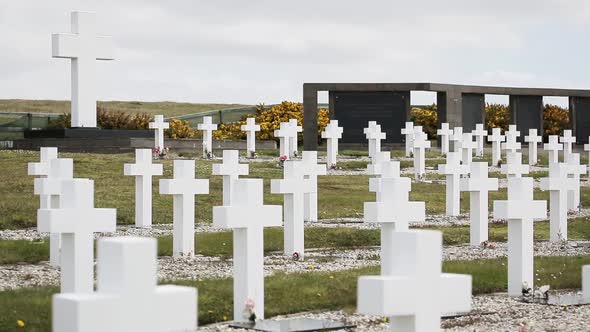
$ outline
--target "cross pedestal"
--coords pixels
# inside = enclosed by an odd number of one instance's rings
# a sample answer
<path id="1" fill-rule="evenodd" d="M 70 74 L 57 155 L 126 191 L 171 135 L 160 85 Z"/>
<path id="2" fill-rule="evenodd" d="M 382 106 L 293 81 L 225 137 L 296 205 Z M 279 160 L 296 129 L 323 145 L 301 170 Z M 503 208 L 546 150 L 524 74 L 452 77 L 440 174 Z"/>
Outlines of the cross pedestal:
<path id="1" fill-rule="evenodd" d="M 449 129 L 449 124 L 447 123 L 441 123 L 441 128 L 437 130 L 437 135 L 440 136 L 440 143 L 441 153 L 442 155 L 446 155 L 449 151 L 449 137 L 453 134 L 453 130 Z"/>
<path id="2" fill-rule="evenodd" d="M 538 160 L 537 149 L 537 147 L 538 143 L 542 143 L 542 136 L 537 135 L 537 129 L 535 129 L 531 128 L 530 130 L 529 128 L 529 135 L 524 138 L 525 142 L 528 142 L 529 156 L 529 160 L 528 164 L 532 166 L 536 165 Z"/>
<path id="3" fill-rule="evenodd" d="M 255 157 L 255 150 L 256 132 L 260 130 L 260 125 L 256 125 L 255 118 L 247 118 L 245 125 L 241 125 L 241 130 L 246 132 L 247 146 L 247 155 L 250 159 Z"/>
<path id="4" fill-rule="evenodd" d="M 338 126 L 338 120 L 330 120 L 329 124 L 326 126 L 325 130 L 321 133 L 321 137 L 327 140 L 327 154 L 326 158 L 327 162 L 326 167 L 330 168 L 335 166 L 337 162 L 338 148 L 338 139 L 342 138 L 343 128 Z"/>
<path id="5" fill-rule="evenodd" d="M 135 176 L 135 226 L 142 228 L 151 228 L 152 224 L 152 176 L 161 176 L 163 173 L 163 166 L 160 164 L 152 164 L 152 151 L 149 149 L 136 149 L 135 153 L 136 157 L 136 161 L 135 164 L 124 164 L 124 176 Z"/>
<path id="6" fill-rule="evenodd" d="M 169 129 L 169 124 L 168 122 L 164 122 L 164 118 L 163 115 L 155 115 L 154 122 L 150 122 L 149 124 L 149 128 L 151 129 L 155 129 L 155 148 L 157 148 L 161 151 L 165 148 L 164 143 L 164 135 L 165 129 Z"/>
<path id="7" fill-rule="evenodd" d="M 405 127 L 401 129 L 401 134 L 406 136 L 405 137 L 405 156 L 409 158 L 412 154 L 413 150 L 414 132 L 415 134 L 414 126 L 413 122 L 405 122 Z"/>
<path id="8" fill-rule="evenodd" d="M 203 131 L 202 148 L 203 146 L 203 158 L 209 158 L 213 151 L 212 142 L 212 132 L 217 129 L 217 124 L 212 124 L 212 117 L 208 116 L 204 116 L 202 121 L 202 123 L 197 125 L 197 129 Z"/>
<path id="9" fill-rule="evenodd" d="M 304 221 L 308 221 L 313 222 L 318 221 L 318 214 L 317 210 L 318 198 L 318 190 L 317 177 L 320 175 L 326 175 L 327 171 L 325 165 L 317 163 L 317 151 L 303 151 L 302 158 L 302 167 L 304 178 L 310 180 L 312 187 L 312 191 L 304 194 Z"/>
<path id="10" fill-rule="evenodd" d="M 458 216 L 460 213 L 460 179 L 461 175 L 468 174 L 469 170 L 465 165 L 461 165 L 460 156 L 458 152 L 448 152 L 446 160 L 446 164 L 438 164 L 438 173 L 446 176 L 446 207 L 445 214 L 449 216 Z"/>
<path id="11" fill-rule="evenodd" d="M 503 135 L 501 135 L 501 128 L 492 128 L 492 134 L 487 136 L 489 142 L 492 142 L 492 166 L 497 166 L 500 164 L 501 160 L 501 143 L 505 141 L 506 137 Z"/>
<path id="12" fill-rule="evenodd" d="M 483 157 L 484 155 L 484 149 L 485 137 L 487 137 L 488 133 L 489 132 L 485 129 L 483 124 L 479 123 L 480 124 L 476 124 L 476 128 L 472 132 L 472 136 L 475 137 L 476 147 L 476 156 L 479 157 Z"/>

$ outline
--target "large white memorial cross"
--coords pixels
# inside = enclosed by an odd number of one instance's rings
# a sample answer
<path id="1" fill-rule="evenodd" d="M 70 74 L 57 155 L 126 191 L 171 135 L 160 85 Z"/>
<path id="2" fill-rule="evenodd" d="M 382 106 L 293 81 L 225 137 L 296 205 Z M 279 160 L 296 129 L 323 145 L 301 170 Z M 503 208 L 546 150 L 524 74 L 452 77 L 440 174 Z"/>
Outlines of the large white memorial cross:
<path id="1" fill-rule="evenodd" d="M 255 118 L 247 118 L 245 125 L 241 125 L 241 130 L 246 132 L 247 146 L 247 156 L 251 158 L 255 157 L 255 150 L 256 132 L 261 130 L 260 125 L 256 125 Z"/>
<path id="2" fill-rule="evenodd" d="M 304 177 L 303 165 L 301 161 L 285 161 L 284 166 L 284 174 L 283 179 L 271 179 L 271 193 L 278 194 L 284 194 L 283 219 L 284 217 L 284 254 L 290 256 L 296 253 L 302 258 L 304 257 L 304 194 L 313 191 L 313 186 L 311 180 Z"/>
<path id="3" fill-rule="evenodd" d="M 317 151 L 303 151 L 302 158 L 302 169 L 305 179 L 309 179 L 312 184 L 312 191 L 304 194 L 304 221 L 309 221 L 313 222 L 318 220 L 317 206 L 318 202 L 318 190 L 317 177 L 320 175 L 326 175 L 327 173 L 326 167 L 322 164 L 317 164 Z"/>
<path id="4" fill-rule="evenodd" d="M 478 148 L 477 147 L 477 142 L 473 142 L 473 138 L 471 133 L 463 133 L 463 136 L 461 145 L 462 161 L 463 165 L 469 167 L 473 159 L 473 150 Z"/>
<path id="5" fill-rule="evenodd" d="M 463 128 L 461 127 L 455 127 L 454 126 L 453 133 L 450 138 L 450 151 L 455 152 L 461 153 L 461 149 L 463 136 Z"/>
<path id="6" fill-rule="evenodd" d="M 498 191 L 498 178 L 488 178 L 488 164 L 485 162 L 475 162 L 470 165 L 470 177 L 461 179 L 461 191 L 465 191 L 470 192 L 470 245 L 477 246 L 483 242 L 488 240 L 488 191 Z"/>
<path id="7" fill-rule="evenodd" d="M 217 124 L 212 124 L 212 117 L 208 116 L 204 116 L 201 123 L 197 125 L 198 130 L 202 130 L 203 132 L 202 144 L 203 150 L 203 157 L 207 159 L 210 155 L 212 156 L 213 149 L 212 144 L 212 132 L 217 129 Z"/>
<path id="8" fill-rule="evenodd" d="M 522 294 L 522 287 L 525 282 L 530 288 L 534 289 L 533 238 L 533 219 L 544 219 L 547 215 L 546 209 L 547 205 L 547 201 L 533 200 L 533 178 L 529 177 L 523 177 L 519 178 L 508 178 L 508 199 L 504 201 L 493 201 L 493 215 L 495 219 L 508 219 L 508 295 L 513 296 L 518 296 Z"/>
<path id="9" fill-rule="evenodd" d="M 303 131 L 303 127 L 298 125 L 298 120 L 296 119 L 289 119 L 290 130 L 290 134 L 289 141 L 290 152 L 289 156 L 292 157 L 296 157 L 298 154 L 298 134 Z"/>
<path id="10" fill-rule="evenodd" d="M 440 136 L 440 142 L 441 154 L 446 155 L 449 151 L 449 138 L 453 133 L 452 129 L 449 129 L 449 124 L 447 123 L 441 123 L 441 128 L 437 130 L 437 135 Z"/>
<path id="11" fill-rule="evenodd" d="M 472 280 L 470 275 L 465 275 L 441 273 L 442 269 L 442 233 L 438 231 L 421 231 L 396 232 L 392 234 L 392 262 L 393 270 L 390 276 L 361 276 L 358 281 L 357 308 L 359 313 L 373 315 L 386 316 L 390 317 L 391 330 L 409 332 L 426 332 L 441 331 L 441 315 L 446 313 L 467 312 L 471 311 L 471 288 Z"/>
<path id="12" fill-rule="evenodd" d="M 493 143 L 492 144 L 492 166 L 498 166 L 501 160 L 501 143 L 505 141 L 506 137 L 503 135 L 501 135 L 501 128 L 492 128 L 492 134 L 487 136 L 488 141 Z"/>
<path id="13" fill-rule="evenodd" d="M 369 158 L 375 158 L 375 155 L 381 151 L 381 140 L 386 139 L 386 133 L 381 132 L 381 126 L 374 121 L 369 121 L 368 127 L 364 128 L 364 132 L 368 141 L 369 149 Z"/>
<path id="14" fill-rule="evenodd" d="M 78 294 L 74 293 L 58 294 L 53 297 L 52 319 L 53 331 L 68 332 L 92 332 L 103 331 L 116 332 L 139 331 L 193 331 L 197 325 L 197 292 L 196 288 L 171 285 L 157 286 L 157 243 L 155 239 L 134 237 L 101 238 L 98 242 L 97 261 L 97 292 L 92 294 Z"/>
<path id="15" fill-rule="evenodd" d="M 284 157 L 288 159 L 290 155 L 290 150 L 289 146 L 290 138 L 290 124 L 287 122 L 281 122 L 279 129 L 274 130 L 274 136 L 279 138 L 280 157 Z"/>
<path id="16" fill-rule="evenodd" d="M 572 130 L 563 130 L 563 136 L 559 137 L 559 141 L 563 144 L 564 158 L 564 162 L 568 161 L 573 152 L 573 144 L 576 143 L 576 137 L 572 135 Z"/>
<path id="17" fill-rule="evenodd" d="M 154 122 L 150 122 L 149 124 L 149 128 L 155 130 L 155 148 L 159 148 L 161 152 L 165 147 L 164 144 L 164 135 L 165 129 L 169 129 L 169 123 L 164 121 L 164 119 L 163 115 L 155 115 Z"/>
<path id="18" fill-rule="evenodd" d="M 114 47 L 110 36 L 96 36 L 97 26 L 96 14 L 91 12 L 76 12 L 71 12 L 71 33 L 52 34 L 52 58 L 71 58 L 71 127 L 96 127 L 96 75 L 95 60 L 113 60 Z"/>
<path id="19" fill-rule="evenodd" d="M 413 144 L 415 131 L 414 124 L 413 122 L 405 122 L 405 127 L 401 129 L 401 134 L 406 136 L 405 137 L 405 155 L 406 157 L 410 157 L 412 155 L 413 151 Z"/>
<path id="20" fill-rule="evenodd" d="M 555 135 L 550 135 L 548 138 L 548 142 L 543 145 L 544 150 L 548 152 L 548 164 L 560 162 L 559 161 L 559 151 L 563 150 L 563 144 L 559 143 L 559 136 Z"/>
<path id="21" fill-rule="evenodd" d="M 476 128 L 471 133 L 474 138 L 475 136 L 476 148 L 476 156 L 481 157 L 485 156 L 484 155 L 484 147 L 485 139 L 488 134 L 487 130 L 485 128 L 484 130 L 484 125 L 480 123 L 481 124 L 476 124 Z"/>
<path id="22" fill-rule="evenodd" d="M 338 120 L 330 120 L 324 131 L 321 133 L 321 137 L 327 140 L 327 155 L 326 157 L 327 163 L 326 165 L 329 169 L 337 164 L 338 146 L 338 139 L 342 138 L 343 128 L 338 126 Z"/>
<path id="23" fill-rule="evenodd" d="M 586 166 L 580 164 L 580 153 L 571 153 L 569 159 L 565 162 L 568 176 L 571 182 L 571 186 L 568 192 L 568 210 L 578 211 L 580 207 L 580 176 L 588 173 Z"/>
<path id="24" fill-rule="evenodd" d="M 567 168 L 566 164 L 554 163 L 549 164 L 549 176 L 545 178 L 540 178 L 540 189 L 546 191 L 550 191 L 550 210 L 549 214 L 550 222 L 550 242 L 558 242 L 562 240 L 567 240 L 567 210 L 568 190 L 574 185 L 573 181 L 567 177 Z"/>
<path id="25" fill-rule="evenodd" d="M 212 169 L 212 175 L 221 175 L 223 180 L 222 193 L 223 191 L 223 206 L 231 205 L 232 191 L 232 183 L 241 175 L 248 175 L 249 171 L 249 164 L 239 164 L 239 150 L 223 150 L 223 159 L 222 163 L 213 164 Z"/>
<path id="26" fill-rule="evenodd" d="M 60 203 L 60 209 L 39 209 L 37 215 L 37 231 L 62 234 L 62 240 L 60 260 L 61 268 L 61 293 L 92 293 L 94 283 L 94 241 L 93 232 L 114 232 L 116 228 L 116 209 L 94 208 L 94 181 L 87 179 L 61 180 Z"/>
<path id="27" fill-rule="evenodd" d="M 507 152 L 507 163 L 501 165 L 500 170 L 501 168 L 501 173 L 506 174 L 507 178 L 516 177 L 522 177 L 523 174 L 528 174 L 530 169 L 529 165 L 522 164 L 522 153 L 518 152 Z"/>
<path id="28" fill-rule="evenodd" d="M 160 164 L 152 164 L 152 151 L 149 149 L 136 149 L 135 153 L 136 157 L 136 160 L 135 164 L 124 164 L 124 176 L 135 176 L 135 226 L 143 228 L 151 228 L 152 224 L 152 176 L 161 176 L 163 173 L 163 166 Z"/>
<path id="29" fill-rule="evenodd" d="M 509 125 L 509 129 L 505 133 L 506 138 L 506 142 L 501 144 L 502 148 L 502 149 L 506 150 L 507 155 L 508 154 L 512 152 L 517 152 L 522 149 L 521 148 L 521 143 L 516 141 L 520 136 L 520 131 L 518 131 L 516 125 Z"/>
<path id="30" fill-rule="evenodd" d="M 213 207 L 213 224 L 217 227 L 234 229 L 233 238 L 234 306 L 234 321 L 248 321 L 249 317 L 243 317 L 244 308 L 248 300 L 253 300 L 255 307 L 256 319 L 264 319 L 264 302 L 263 239 L 263 227 L 281 226 L 281 206 L 273 205 L 263 205 L 263 179 L 236 179 L 231 189 L 233 198 L 231 206 Z"/>
<path id="31" fill-rule="evenodd" d="M 41 209 L 54 208 L 60 208 L 60 202 L 61 186 L 62 180 L 73 179 L 73 159 L 56 158 L 51 160 L 49 163 L 49 172 L 47 178 L 38 178 L 34 180 L 34 193 L 44 197 L 51 197 L 50 205 L 41 206 Z M 61 233 L 50 233 L 50 265 L 54 267 L 59 267 L 60 263 L 61 237 Z"/>
<path id="32" fill-rule="evenodd" d="M 460 179 L 461 175 L 468 174 L 469 170 L 467 166 L 461 164 L 459 152 L 448 152 L 446 160 L 446 164 L 438 164 L 438 173 L 446 176 L 446 208 L 445 213 L 449 216 L 458 216 L 460 213 Z"/>
<path id="33" fill-rule="evenodd" d="M 196 250 L 195 237 L 195 194 L 209 194 L 209 179 L 195 179 L 195 160 L 174 160 L 173 167 L 174 170 L 173 179 L 159 179 L 159 190 L 160 194 L 164 194 L 173 195 L 173 256 L 193 256 Z"/>
<path id="34" fill-rule="evenodd" d="M 413 147 L 413 159 L 415 179 L 418 180 L 423 178 L 426 174 L 425 167 L 425 150 L 431 148 L 431 142 L 427 138 L 427 134 L 421 131 L 417 131 L 414 136 Z"/>
<path id="35" fill-rule="evenodd" d="M 537 164 L 538 158 L 537 147 L 538 143 L 542 143 L 542 136 L 538 135 L 537 134 L 537 129 L 531 128 L 529 132 L 528 136 L 525 136 L 524 141 L 528 143 L 529 156 L 528 157 L 528 164 L 532 166 Z"/>
<path id="36" fill-rule="evenodd" d="M 381 224 L 381 275 L 391 275 L 395 268 L 391 265 L 394 260 L 391 256 L 397 254 L 393 248 L 393 232 L 408 231 L 410 221 L 415 221 L 417 222 L 425 220 L 425 202 L 409 202 L 409 193 L 411 190 L 411 179 L 406 177 L 398 177 L 394 178 L 370 178 L 369 183 L 370 191 L 380 193 L 379 197 L 377 202 L 364 202 L 364 222 Z"/>

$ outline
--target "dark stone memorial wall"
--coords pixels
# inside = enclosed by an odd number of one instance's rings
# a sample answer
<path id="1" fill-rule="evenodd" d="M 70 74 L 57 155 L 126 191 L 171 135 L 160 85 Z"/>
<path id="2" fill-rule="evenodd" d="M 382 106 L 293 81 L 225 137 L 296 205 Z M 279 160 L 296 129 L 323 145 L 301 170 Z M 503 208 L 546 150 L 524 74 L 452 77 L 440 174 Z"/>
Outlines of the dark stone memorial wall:
<path id="1" fill-rule="evenodd" d="M 484 123 L 485 118 L 484 114 L 485 110 L 485 98 L 484 94 L 468 93 L 463 93 L 462 96 L 462 125 L 464 132 L 475 130 L 476 124 L 480 123 Z"/>
<path id="2" fill-rule="evenodd" d="M 533 128 L 537 128 L 539 133 L 543 133 L 543 123 L 542 119 L 543 113 L 543 96 L 533 96 L 511 95 L 509 98 L 509 104 L 511 116 L 510 124 L 516 124 L 521 134 L 521 142 L 523 141 L 523 137 L 528 134 L 529 129 Z"/>
<path id="3" fill-rule="evenodd" d="M 570 109 L 570 116 L 573 121 L 571 121 L 573 124 L 572 128 L 578 144 L 585 143 L 583 144 L 589 143 L 590 129 L 590 98 L 586 97 L 569 97 Z"/>

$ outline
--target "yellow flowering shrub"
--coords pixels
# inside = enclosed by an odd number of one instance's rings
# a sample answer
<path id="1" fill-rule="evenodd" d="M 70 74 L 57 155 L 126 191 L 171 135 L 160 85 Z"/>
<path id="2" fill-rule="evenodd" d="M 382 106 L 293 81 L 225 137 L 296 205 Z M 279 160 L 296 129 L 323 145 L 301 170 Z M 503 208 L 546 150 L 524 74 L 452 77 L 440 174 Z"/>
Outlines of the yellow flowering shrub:
<path id="1" fill-rule="evenodd" d="M 165 129 L 165 135 L 169 138 L 174 139 L 185 138 L 189 138 L 197 136 L 197 131 L 190 127 L 189 123 L 187 121 L 175 119 L 171 119 L 169 122 L 169 129 Z"/>
<path id="2" fill-rule="evenodd" d="M 567 109 L 560 107 L 556 105 L 546 104 L 543 114 L 544 128 L 544 135 L 561 135 L 563 130 L 568 128 L 570 123 L 569 112 Z"/>
<path id="3" fill-rule="evenodd" d="M 432 105 L 421 108 L 417 107 L 413 107 L 410 112 L 410 119 L 415 125 L 423 127 L 423 131 L 427 134 L 429 139 L 433 139 L 436 138 L 436 135 L 438 123 L 437 108 L 436 104 L 432 104 Z"/>
<path id="4" fill-rule="evenodd" d="M 485 119 L 487 128 L 502 128 L 503 131 L 508 130 L 508 126 L 510 122 L 510 113 L 508 105 L 498 104 L 490 104 L 486 103 L 485 108 Z"/>

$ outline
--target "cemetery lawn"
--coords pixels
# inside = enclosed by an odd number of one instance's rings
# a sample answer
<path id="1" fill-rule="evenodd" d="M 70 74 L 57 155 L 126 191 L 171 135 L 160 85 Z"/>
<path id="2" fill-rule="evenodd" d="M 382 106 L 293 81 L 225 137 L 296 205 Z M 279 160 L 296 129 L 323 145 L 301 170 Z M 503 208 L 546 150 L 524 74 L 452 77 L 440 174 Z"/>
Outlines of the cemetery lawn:
<path id="1" fill-rule="evenodd" d="M 116 101 L 98 101 L 98 106 L 103 107 L 110 111 L 120 111 L 128 113 L 137 113 L 162 114 L 166 117 L 173 116 L 230 108 L 239 107 L 249 105 L 233 104 L 207 104 L 187 103 L 165 102 Z M 56 113 L 61 114 L 70 112 L 70 101 L 56 100 L 33 100 L 11 99 L 0 99 L 0 112 L 50 113 Z"/>
<path id="2" fill-rule="evenodd" d="M 343 227 L 333 228 L 306 228 L 305 233 L 305 243 L 307 249 L 348 249 L 372 247 L 380 245 L 380 229 L 358 229 Z M 0 264 L 37 263 L 49 260 L 49 241 L 32 241 L 20 240 L 12 241 L 0 241 Z M 196 233 L 197 254 L 225 258 L 231 258 L 233 249 L 232 240 L 232 234 L 229 230 L 220 232 L 202 233 Z M 443 245 L 469 245 L 469 226 L 438 227 L 433 226 L 420 229 L 431 229 L 443 232 Z M 573 219 L 568 222 L 568 234 L 569 240 L 590 240 L 590 217 Z M 283 251 L 283 228 L 265 228 L 264 233 L 264 253 L 274 253 Z M 507 224 L 489 224 L 489 240 L 493 242 L 507 242 Z M 535 223 L 534 235 L 535 241 L 547 241 L 549 237 L 549 221 L 541 221 Z M 158 256 L 172 256 L 172 236 L 163 236 L 158 238 Z"/>
<path id="3" fill-rule="evenodd" d="M 266 318 L 278 315 L 318 310 L 343 310 L 354 312 L 356 305 L 356 291 L 358 277 L 362 275 L 375 275 L 379 273 L 379 266 L 330 273 L 322 272 L 313 272 L 294 274 L 276 274 L 265 279 Z M 0 292 L 0 330 L 5 331 L 17 330 L 16 320 L 24 320 L 26 331 L 49 331 L 51 324 L 51 295 L 59 290 L 55 287 L 12 290 Z M 167 283 L 189 286 L 198 287 L 198 307 L 199 325 L 230 320 L 232 316 L 232 279 L 209 279 L 193 281 L 172 281 Z M 507 282 L 506 259 L 443 262 L 443 271 L 452 273 L 471 274 L 473 278 L 473 295 L 505 291 Z M 535 257 L 535 270 L 538 275 L 537 286 L 548 284 L 554 289 L 579 289 L 581 285 L 581 266 L 590 264 L 590 257 L 586 256 L 574 257 Z"/>

